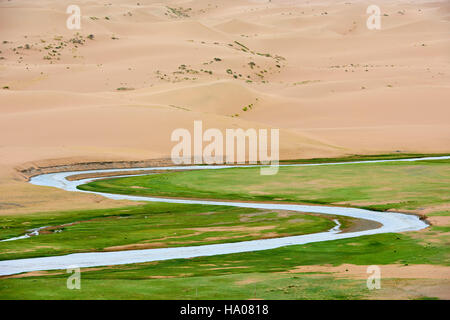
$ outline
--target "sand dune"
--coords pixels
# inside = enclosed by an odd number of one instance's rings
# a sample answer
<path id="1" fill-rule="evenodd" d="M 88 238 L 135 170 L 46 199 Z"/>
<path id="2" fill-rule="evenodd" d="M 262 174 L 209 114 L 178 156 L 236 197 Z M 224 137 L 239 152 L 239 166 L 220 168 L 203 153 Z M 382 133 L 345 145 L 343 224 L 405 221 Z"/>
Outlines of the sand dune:
<path id="1" fill-rule="evenodd" d="M 259 34 L 276 33 L 278 28 L 273 27 L 265 25 L 260 25 L 241 20 L 242 19 L 233 19 L 231 20 L 214 26 L 214 28 L 230 34 L 235 34 L 240 35 L 243 33 L 250 34 L 248 33 Z"/>
<path id="2" fill-rule="evenodd" d="M 54 1 L 11 0 L 0 2 L 0 180 L 0 213 L 58 209 L 68 202 L 70 207 L 113 205 L 87 196 L 82 205 L 72 199 L 86 196 L 56 194 L 54 204 L 40 190 L 27 197 L 31 190 L 16 174 L 14 168 L 29 162 L 76 162 L 82 160 L 118 160 L 160 158 L 169 157 L 171 148 L 170 134 L 174 128 L 191 128 L 194 120 L 203 120 L 204 127 L 229 128 L 277 128 L 281 130 L 281 158 L 335 156 L 358 153 L 413 152 L 450 152 L 449 100 L 450 72 L 450 4 L 445 1 L 380 1 L 382 16 L 382 30 L 367 30 L 366 23 L 368 2 L 304 1 L 191 0 L 187 1 L 127 0 L 98 3 L 86 0 L 78 1 L 82 14 L 80 30 L 68 30 L 66 26 L 68 0 Z"/>

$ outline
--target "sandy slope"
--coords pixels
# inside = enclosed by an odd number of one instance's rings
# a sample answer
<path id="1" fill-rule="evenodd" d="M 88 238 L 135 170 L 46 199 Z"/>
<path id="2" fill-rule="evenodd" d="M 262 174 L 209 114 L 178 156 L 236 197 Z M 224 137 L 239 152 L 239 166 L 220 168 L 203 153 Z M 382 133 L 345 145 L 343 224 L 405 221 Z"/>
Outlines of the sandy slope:
<path id="1" fill-rule="evenodd" d="M 355 1 L 293 1 L 207 0 L 183 1 L 125 0 L 100 3 L 85 0 L 77 1 L 83 14 L 80 34 L 66 28 L 66 8 L 72 1 L 0 0 L 0 9 L 0 148 L 0 213 L 107 205 L 114 205 L 109 201 L 83 195 L 63 195 L 45 188 L 31 192 L 14 172 L 13 168 L 24 163 L 50 159 L 118 160 L 168 157 L 171 149 L 170 134 L 174 128 L 192 128 L 194 120 L 202 119 L 205 127 L 226 128 L 281 128 L 281 158 L 292 158 L 401 151 L 422 152 L 448 152 L 450 148 L 450 65 L 450 4 L 445 1 L 378 1 L 383 13 L 381 31 L 371 31 L 366 28 L 366 7 L 373 2 Z M 246 112 L 241 108 L 253 103 L 254 107 Z M 115 90 L 122 87 L 135 90 Z M 95 39 L 86 39 L 90 33 Z"/>

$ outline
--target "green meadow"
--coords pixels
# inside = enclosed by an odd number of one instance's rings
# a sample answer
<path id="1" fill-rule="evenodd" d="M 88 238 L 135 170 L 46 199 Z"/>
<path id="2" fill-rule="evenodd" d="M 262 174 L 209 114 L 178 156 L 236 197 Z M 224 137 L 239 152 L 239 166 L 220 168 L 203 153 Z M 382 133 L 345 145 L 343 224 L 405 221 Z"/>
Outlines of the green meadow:
<path id="1" fill-rule="evenodd" d="M 405 266 L 419 264 L 450 266 L 449 235 L 450 225 L 430 226 L 425 230 L 400 234 L 384 234 L 286 247 L 263 251 L 105 267 L 81 269 L 81 290 L 68 290 L 65 285 L 68 275 L 64 271 L 52 271 L 20 278 L 10 277 L 0 278 L 0 298 L 7 299 L 285 299 L 369 299 L 392 295 L 398 287 L 411 285 L 408 279 L 383 279 L 383 289 L 368 291 L 365 280 L 335 277 L 332 273 L 289 273 L 298 266 L 311 265 L 340 265 L 344 264 L 371 265 L 397 264 Z M 434 160 L 430 161 L 333 165 L 305 167 L 280 167 L 279 174 L 272 176 L 260 176 L 258 168 L 242 168 L 175 172 L 146 176 L 100 180 L 81 186 L 79 189 L 139 195 L 219 199 L 344 205 L 382 210 L 392 209 L 418 211 L 427 209 L 427 216 L 449 216 L 448 206 L 450 195 L 450 160 Z M 1 216 L 0 239 L 21 235 L 28 229 L 48 225 L 60 227 L 45 234 L 28 239 L 0 243 L 0 260 L 62 254 L 72 252 L 101 251 L 120 246 L 124 249 L 177 246 L 237 241 L 316 232 L 331 228 L 333 224 L 329 217 L 299 213 L 216 206 L 152 203 L 128 208 L 28 214 L 17 216 Z M 429 299 L 435 297 L 413 294 L 410 298 Z M 355 221 L 340 218 L 346 228 Z"/>
<path id="2" fill-rule="evenodd" d="M 383 279 L 383 290 L 368 291 L 365 280 L 359 280 L 336 278 L 330 273 L 286 273 L 297 266 L 306 265 L 339 265 L 343 264 L 378 265 L 397 263 L 405 265 L 418 264 L 429 264 L 450 265 L 448 248 L 445 243 L 429 243 L 414 239 L 410 236 L 397 234 L 382 234 L 351 239 L 284 247 L 272 250 L 187 259 L 181 259 L 146 263 L 83 269 L 81 275 L 81 290 L 67 290 L 66 285 L 67 275 L 64 270 L 47 272 L 45 276 L 0 279 L 0 295 L 5 299 L 192 299 L 370 299 L 389 291 L 402 280 Z"/>
<path id="3" fill-rule="evenodd" d="M 3 227 L 0 231 L 0 239 L 6 239 L 24 234 L 29 229 L 45 226 L 52 226 L 40 234 L 30 238 L 11 241 L 0 242 L 0 260 L 4 260 L 48 256 L 82 252 L 170 247 L 201 245 L 228 242 L 233 242 L 314 233 L 328 230 L 334 226 L 333 216 L 321 216 L 291 212 L 263 210 L 222 206 L 150 203 L 144 205 L 115 209 L 110 209 L 45 213 L 15 216 L 0 216 L 0 223 Z M 351 224 L 352 219 L 339 217 L 340 222 L 346 226 Z"/>
<path id="4" fill-rule="evenodd" d="M 413 210 L 423 207 L 438 207 L 450 203 L 450 160 L 435 160 L 431 161 L 374 163 L 295 167 L 280 167 L 278 174 L 269 176 L 260 175 L 260 168 L 235 168 L 211 170 L 186 171 L 134 177 L 99 180 L 80 186 L 80 189 L 122 194 L 204 198 L 261 201 L 275 201 L 318 204 L 350 205 L 378 210 L 397 209 Z"/>

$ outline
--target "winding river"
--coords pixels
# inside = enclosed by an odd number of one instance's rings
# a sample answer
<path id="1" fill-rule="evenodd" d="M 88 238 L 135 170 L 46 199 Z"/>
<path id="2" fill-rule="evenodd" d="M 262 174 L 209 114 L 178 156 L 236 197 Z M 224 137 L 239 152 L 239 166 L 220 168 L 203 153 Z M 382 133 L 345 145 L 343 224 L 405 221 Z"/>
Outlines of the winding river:
<path id="1" fill-rule="evenodd" d="M 336 226 L 328 231 L 296 236 L 207 245 L 165 248 L 133 250 L 109 252 L 89 252 L 47 257 L 9 260 L 0 261 L 0 275 L 9 275 L 32 271 L 55 270 L 77 267 L 90 267 L 127 264 L 176 259 L 199 257 L 273 249 L 286 246 L 341 239 L 384 233 L 415 231 L 427 228 L 427 224 L 416 216 L 408 214 L 392 212 L 380 212 L 363 209 L 343 207 L 266 203 L 228 202 L 223 201 L 179 199 L 124 195 L 80 190 L 76 187 L 97 179 L 104 179 L 104 177 L 84 179 L 75 181 L 66 180 L 69 176 L 81 174 L 92 174 L 104 172 L 129 172 L 129 175 L 120 175 L 120 177 L 137 176 L 132 171 L 173 170 L 199 170 L 231 168 L 236 166 L 176 166 L 174 167 L 155 167 L 141 168 L 94 170 L 52 173 L 39 175 L 31 178 L 29 182 L 35 185 L 54 187 L 73 192 L 84 192 L 98 194 L 111 199 L 190 204 L 201 204 L 252 208 L 274 210 L 285 210 L 314 213 L 345 216 L 360 219 L 370 220 L 378 223 L 382 226 L 372 229 L 354 232 L 341 232 L 338 221 Z M 288 164 L 279 166 L 308 166 L 341 165 L 360 163 L 399 162 L 409 162 L 423 160 L 437 160 L 450 159 L 450 156 L 402 159 L 361 161 L 334 163 L 304 164 Z M 26 237 L 22 236 L 9 240 L 27 241 Z M 245 167 L 257 167 L 256 165 Z"/>

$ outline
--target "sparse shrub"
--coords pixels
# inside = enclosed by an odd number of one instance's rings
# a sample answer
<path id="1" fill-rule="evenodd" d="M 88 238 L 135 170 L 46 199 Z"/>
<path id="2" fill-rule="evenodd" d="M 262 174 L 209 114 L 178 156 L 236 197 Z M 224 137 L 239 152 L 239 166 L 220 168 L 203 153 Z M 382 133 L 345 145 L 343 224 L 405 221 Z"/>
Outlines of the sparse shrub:
<path id="1" fill-rule="evenodd" d="M 166 6 L 169 11 L 169 13 L 177 17 L 185 17 L 185 18 L 189 17 L 188 12 L 192 10 L 192 8 L 190 8 L 184 9 L 183 7 L 175 8 Z M 166 14 L 167 16 L 167 13 Z"/>
<path id="2" fill-rule="evenodd" d="M 233 42 L 237 44 L 246 50 L 243 51 L 249 50 L 249 48 L 244 45 L 243 44 L 238 42 L 239 41 L 235 41 Z"/>

